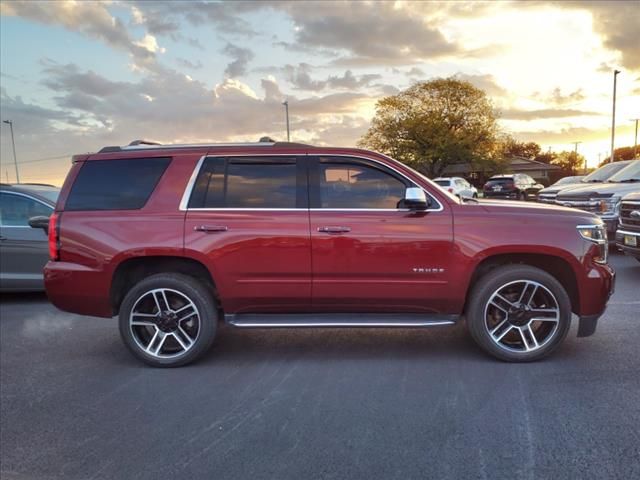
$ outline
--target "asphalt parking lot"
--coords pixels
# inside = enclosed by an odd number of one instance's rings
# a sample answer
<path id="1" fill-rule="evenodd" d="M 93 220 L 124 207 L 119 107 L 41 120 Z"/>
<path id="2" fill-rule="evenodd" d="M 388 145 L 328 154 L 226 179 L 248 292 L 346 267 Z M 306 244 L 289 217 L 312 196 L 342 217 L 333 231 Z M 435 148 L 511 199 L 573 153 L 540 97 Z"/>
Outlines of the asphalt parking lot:
<path id="1" fill-rule="evenodd" d="M 213 349 L 204 360 L 183 369 L 163 370 L 148 368 L 134 360 L 122 346 L 115 321 L 64 314 L 48 304 L 44 295 L 2 295 L 0 334 L 0 476 L 4 479 L 125 479 L 144 478 L 272 479 L 543 478 L 640 478 L 640 264 L 631 258 L 614 254 L 611 261 L 618 274 L 617 289 L 594 337 L 576 339 L 576 323 L 561 350 L 544 362 L 522 365 L 503 364 L 484 355 L 468 337 L 463 326 L 422 330 L 350 330 L 242 331 L 223 328 Z"/>

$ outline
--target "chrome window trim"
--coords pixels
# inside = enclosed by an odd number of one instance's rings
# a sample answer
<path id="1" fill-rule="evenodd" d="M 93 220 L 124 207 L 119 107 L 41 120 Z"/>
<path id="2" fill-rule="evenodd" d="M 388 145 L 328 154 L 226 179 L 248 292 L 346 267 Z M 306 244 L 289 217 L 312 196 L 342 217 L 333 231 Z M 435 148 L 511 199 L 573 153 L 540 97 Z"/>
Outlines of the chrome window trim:
<path id="1" fill-rule="evenodd" d="M 188 211 L 188 203 L 198 175 L 205 159 L 208 155 L 203 155 L 198 161 L 190 177 L 180 202 L 179 207 L 179 211 Z"/>
<path id="2" fill-rule="evenodd" d="M 0 193 L 5 194 L 11 195 L 15 195 L 27 198 L 41 204 L 48 208 L 53 212 L 55 208 L 45 202 L 25 193 L 5 190 L 0 190 Z M 33 228 L 28 225 L 3 225 L 1 215 L 0 218 L 0 225 L 3 228 Z"/>
<path id="3" fill-rule="evenodd" d="M 410 212 L 408 211 L 425 212 L 439 212 L 444 210 L 444 206 L 436 197 L 432 195 L 424 188 L 417 184 L 400 171 L 378 160 L 362 156 L 342 154 L 326 154 L 290 153 L 282 154 L 278 153 L 262 154 L 251 154 L 243 153 L 241 154 L 222 154 L 206 155 L 202 156 L 196 165 L 188 182 L 180 202 L 179 207 L 179 211 L 302 211 L 306 210 L 311 211 L 369 211 L 374 212 L 387 211 Z M 210 158 L 243 157 L 264 157 L 262 156 L 277 157 L 287 157 L 322 156 L 352 158 L 376 163 L 395 172 L 415 187 L 422 189 L 428 197 L 438 204 L 437 208 L 430 208 L 423 210 L 399 209 L 337 209 L 315 208 L 294 208 L 290 209 L 272 208 L 226 208 L 222 207 L 208 208 L 188 208 L 187 206 L 198 175 L 205 159 Z"/>

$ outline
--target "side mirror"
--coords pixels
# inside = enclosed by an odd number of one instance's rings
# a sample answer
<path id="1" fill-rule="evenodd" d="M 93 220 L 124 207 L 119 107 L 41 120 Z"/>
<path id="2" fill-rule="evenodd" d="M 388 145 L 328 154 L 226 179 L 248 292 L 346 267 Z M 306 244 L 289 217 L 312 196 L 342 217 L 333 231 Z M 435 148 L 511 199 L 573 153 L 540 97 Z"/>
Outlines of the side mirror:
<path id="1" fill-rule="evenodd" d="M 49 217 L 45 216 L 36 216 L 29 218 L 28 223 L 30 227 L 35 228 L 40 228 L 44 230 L 47 235 L 48 235 L 49 223 Z"/>
<path id="2" fill-rule="evenodd" d="M 430 202 L 429 202 L 425 193 L 421 188 L 415 187 L 408 187 L 405 192 L 405 196 L 404 201 L 405 207 L 414 210 L 426 210 L 428 207 Z"/>

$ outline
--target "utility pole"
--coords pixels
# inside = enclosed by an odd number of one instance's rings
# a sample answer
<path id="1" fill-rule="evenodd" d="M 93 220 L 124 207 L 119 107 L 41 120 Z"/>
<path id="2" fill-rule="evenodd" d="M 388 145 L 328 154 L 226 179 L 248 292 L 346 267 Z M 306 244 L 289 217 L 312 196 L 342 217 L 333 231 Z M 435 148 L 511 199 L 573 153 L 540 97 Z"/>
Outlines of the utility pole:
<path id="1" fill-rule="evenodd" d="M 285 100 L 282 104 L 285 106 L 286 118 L 287 139 L 287 142 L 290 142 L 290 132 L 289 117 L 288 100 Z"/>
<path id="2" fill-rule="evenodd" d="M 572 142 L 574 145 L 574 156 L 577 162 L 578 149 L 578 145 L 583 142 L 579 141 L 575 141 L 577 142 Z M 586 162 L 586 158 L 585 156 L 584 167 L 584 172 L 586 175 L 587 166 Z"/>
<path id="3" fill-rule="evenodd" d="M 16 183 L 20 183 L 18 167 L 16 155 L 15 143 L 14 139 L 13 124 L 11 120 L 4 120 L 3 123 L 9 124 L 10 127 L 12 143 L 13 151 L 14 162 L 16 174 Z"/>
<path id="4" fill-rule="evenodd" d="M 633 119 L 630 120 L 635 122 L 635 130 L 634 149 L 634 160 L 637 156 L 637 152 L 638 136 L 638 123 L 640 119 L 637 118 Z"/>
<path id="5" fill-rule="evenodd" d="M 613 94 L 612 118 L 611 142 L 611 146 L 610 163 L 613 163 L 615 160 L 614 146 L 615 134 L 615 121 L 616 101 L 616 97 L 617 75 L 622 72 L 618 70 L 614 70 Z"/>

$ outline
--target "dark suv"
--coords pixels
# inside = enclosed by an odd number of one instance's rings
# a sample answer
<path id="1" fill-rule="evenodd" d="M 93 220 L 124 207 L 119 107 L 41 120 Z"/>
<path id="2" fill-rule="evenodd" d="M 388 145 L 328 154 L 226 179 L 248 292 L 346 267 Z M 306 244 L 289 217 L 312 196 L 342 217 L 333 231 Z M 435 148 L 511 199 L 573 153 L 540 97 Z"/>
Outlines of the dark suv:
<path id="1" fill-rule="evenodd" d="M 59 309 L 106 318 L 118 314 L 121 337 L 136 357 L 155 366 L 181 366 L 201 356 L 213 342 L 219 319 L 238 328 L 311 327 L 423 327 L 452 325 L 464 318 L 473 337 L 484 350 L 505 361 L 529 361 L 539 359 L 558 347 L 568 332 L 572 312 L 580 317 L 579 336 L 591 335 L 612 291 L 615 272 L 608 266 L 603 221 L 593 214 L 555 206 L 459 200 L 403 164 L 380 154 L 362 150 L 269 142 L 239 145 L 152 145 L 137 142 L 127 147 L 106 147 L 96 154 L 76 155 L 49 225 L 51 260 L 44 271 L 48 296 Z"/>
<path id="2" fill-rule="evenodd" d="M 483 186 L 483 194 L 485 198 L 498 198 L 511 199 L 525 201 L 536 196 L 538 192 L 545 187 L 541 184 L 537 183 L 533 178 L 525 174 L 507 174 L 503 175 L 496 175 L 490 178 Z"/>

